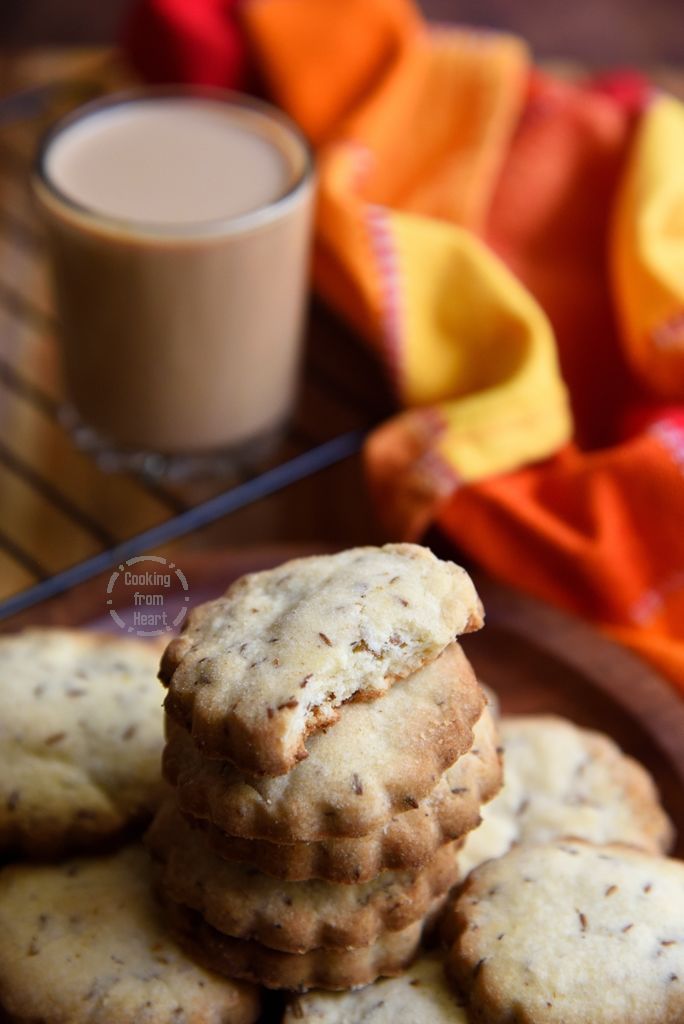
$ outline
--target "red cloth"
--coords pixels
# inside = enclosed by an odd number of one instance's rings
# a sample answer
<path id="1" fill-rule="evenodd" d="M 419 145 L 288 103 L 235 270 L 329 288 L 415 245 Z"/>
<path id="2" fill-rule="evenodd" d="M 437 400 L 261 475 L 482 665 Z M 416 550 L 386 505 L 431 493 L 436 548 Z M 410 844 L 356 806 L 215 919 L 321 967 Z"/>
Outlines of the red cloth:
<path id="1" fill-rule="evenodd" d="M 537 72 L 532 80 L 528 102 L 507 156 L 488 216 L 486 240 L 534 295 L 552 322 L 563 375 L 570 394 L 575 425 L 575 441 L 586 449 L 613 443 L 615 417 L 631 397 L 635 386 L 627 364 L 616 324 L 606 251 L 615 194 L 626 159 L 635 119 L 629 106 L 616 101 L 603 89 L 563 82 Z"/>
<path id="2" fill-rule="evenodd" d="M 122 31 L 122 46 L 133 67 L 146 81 L 154 83 L 189 83 L 233 89 L 245 89 L 248 79 L 248 59 L 245 39 L 240 27 L 237 12 L 238 0 L 139 0 L 132 7 Z"/>

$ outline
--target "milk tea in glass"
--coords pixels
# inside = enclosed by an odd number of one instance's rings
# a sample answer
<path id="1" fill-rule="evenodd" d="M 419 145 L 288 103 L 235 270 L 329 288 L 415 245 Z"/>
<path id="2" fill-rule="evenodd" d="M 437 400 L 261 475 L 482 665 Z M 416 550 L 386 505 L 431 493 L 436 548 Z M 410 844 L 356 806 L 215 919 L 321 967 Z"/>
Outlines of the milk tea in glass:
<path id="1" fill-rule="evenodd" d="M 109 455 L 115 465 L 140 462 L 190 471 L 258 457 L 279 437 L 295 399 L 307 286 L 313 198 L 313 174 L 309 149 L 297 129 L 276 110 L 249 98 L 213 90 L 161 89 L 128 93 L 86 105 L 57 124 L 42 141 L 32 182 L 46 228 L 54 279 L 65 387 L 80 440 Z"/>

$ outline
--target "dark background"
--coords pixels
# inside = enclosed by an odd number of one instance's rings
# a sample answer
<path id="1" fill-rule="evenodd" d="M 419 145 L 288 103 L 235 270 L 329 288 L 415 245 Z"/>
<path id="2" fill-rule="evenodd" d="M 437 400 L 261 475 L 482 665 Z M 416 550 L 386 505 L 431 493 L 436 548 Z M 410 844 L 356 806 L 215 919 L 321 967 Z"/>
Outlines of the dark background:
<path id="1" fill-rule="evenodd" d="M 537 57 L 577 59 L 591 65 L 616 66 L 629 64 L 644 67 L 665 63 L 678 64 L 684 62 L 684 0 L 422 0 L 421 5 L 431 19 L 490 26 L 512 30 L 525 36 L 532 46 Z M 117 24 L 129 0 L 0 0 L 0 44 L 7 46 L 48 43 L 105 43 L 115 39 Z M 321 0 L 340 4 L 343 0 Z"/>

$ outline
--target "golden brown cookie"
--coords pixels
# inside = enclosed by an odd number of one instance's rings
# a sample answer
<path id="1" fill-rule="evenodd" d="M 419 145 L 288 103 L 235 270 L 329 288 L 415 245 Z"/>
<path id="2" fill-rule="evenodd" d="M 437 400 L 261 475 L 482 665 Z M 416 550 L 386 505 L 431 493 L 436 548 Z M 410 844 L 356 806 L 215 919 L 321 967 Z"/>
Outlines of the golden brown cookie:
<path id="1" fill-rule="evenodd" d="M 19 851 L 42 858 L 97 848 L 148 820 L 159 802 L 161 790 L 160 758 L 163 741 L 163 714 L 156 675 L 161 648 L 159 644 L 74 630 L 42 628 L 0 637 L 0 764 L 0 851 Z"/>
<path id="2" fill-rule="evenodd" d="M 482 625 L 482 608 L 471 581 L 464 569 L 436 558 L 428 549 L 413 544 L 389 544 L 381 548 L 366 547 L 292 561 L 271 570 L 246 576 L 232 585 L 223 597 L 193 610 L 181 636 L 171 642 L 164 656 L 160 676 L 168 687 L 166 711 L 188 729 L 206 756 L 230 761 L 243 771 L 267 775 L 284 775 L 307 756 L 306 737 L 336 722 L 341 704 L 353 699 L 371 700 L 384 694 L 396 680 L 404 678 L 434 660 L 457 636 Z"/>
<path id="3" fill-rule="evenodd" d="M 14 1021 L 29 1024 L 196 1024 L 250 1024 L 259 1016 L 259 994 L 248 986 L 219 977 L 193 963 L 168 935 L 162 912 L 152 894 L 149 858 L 141 847 L 135 845 L 107 858 L 73 860 L 56 866 L 14 866 L 0 871 L 0 1004 Z"/>
<path id="4" fill-rule="evenodd" d="M 276 880 L 251 867 L 222 859 L 211 849 L 202 831 L 189 827 L 170 799 L 159 812 L 146 837 L 146 845 L 160 865 L 159 888 L 168 897 L 201 913 L 206 921 L 223 934 L 245 940 L 249 939 L 282 952 L 301 953 L 320 947 L 343 949 L 370 945 L 384 932 L 402 930 L 427 913 L 434 900 L 448 891 L 458 878 L 457 855 L 451 844 L 444 845 L 420 872 L 385 872 L 369 882 L 357 885 L 340 885 L 318 880 L 291 882 Z"/>
<path id="5" fill-rule="evenodd" d="M 347 884 L 364 882 L 387 870 L 416 870 L 426 865 L 444 844 L 458 839 L 479 824 L 481 805 L 492 798 L 501 786 L 502 770 L 495 723 L 487 707 L 473 729 L 473 747 L 447 770 L 431 793 L 416 808 L 395 815 L 386 826 L 363 837 L 330 839 L 317 842 L 274 843 L 267 840 L 253 840 L 229 836 L 210 824 L 203 823 L 213 849 L 223 857 L 249 864 L 273 877 L 294 881 L 316 878 Z"/>
<path id="6" fill-rule="evenodd" d="M 250 981 L 268 988 L 304 991 L 314 988 L 341 990 L 366 985 L 383 976 L 390 977 L 398 975 L 413 959 L 421 942 L 422 922 L 416 922 L 402 931 L 386 933 L 370 946 L 346 950 L 316 949 L 302 955 L 280 952 L 253 942 L 226 937 L 206 923 L 198 913 L 166 899 L 168 921 L 173 934 L 192 957 L 209 969 L 230 977 Z M 430 912 L 436 915 L 444 900 L 438 900 Z"/>
<path id="7" fill-rule="evenodd" d="M 513 1020 L 536 1024 L 676 1024 L 684 1019 L 684 863 L 618 845 L 597 846 L 578 840 L 563 839 L 537 846 L 517 846 L 500 859 L 488 861 L 472 872 L 445 919 L 445 933 L 452 940 L 446 963 L 460 990 L 467 996 L 469 1019 L 487 1024 L 508 1024 Z"/>
<path id="8" fill-rule="evenodd" d="M 466 1013 L 461 1000 L 452 990 L 446 981 L 442 953 L 424 953 L 402 974 L 395 978 L 381 980 L 355 991 L 344 993 L 328 993 L 316 991 L 291 999 L 283 1019 L 283 1024 L 399 1024 L 468 1024 Z"/>
<path id="9" fill-rule="evenodd" d="M 310 737 L 308 745 L 309 756 L 287 775 L 274 778 L 246 777 L 227 764 L 203 758 L 187 732 L 170 721 L 163 764 L 164 775 L 177 789 L 179 805 L 185 813 L 210 821 L 227 834 L 280 841 L 315 841 L 335 836 L 361 836 L 385 826 L 396 813 L 414 808 L 435 788 L 443 772 L 472 746 L 472 729 L 484 706 L 484 698 L 472 670 L 460 647 L 455 643 L 427 667 L 394 685 L 382 700 L 345 704 L 334 727 Z"/>
<path id="10" fill-rule="evenodd" d="M 468 836 L 460 858 L 464 874 L 483 861 L 503 854 L 515 842 L 533 843 L 544 842 L 562 835 L 570 835 L 597 843 L 616 842 L 635 845 L 654 853 L 667 852 L 673 839 L 672 825 L 660 804 L 654 782 L 644 767 L 621 751 L 611 738 L 597 732 L 581 728 L 561 717 L 548 715 L 504 716 L 499 723 L 499 731 L 505 751 L 505 783 L 500 793 L 483 812 L 483 824 Z"/>

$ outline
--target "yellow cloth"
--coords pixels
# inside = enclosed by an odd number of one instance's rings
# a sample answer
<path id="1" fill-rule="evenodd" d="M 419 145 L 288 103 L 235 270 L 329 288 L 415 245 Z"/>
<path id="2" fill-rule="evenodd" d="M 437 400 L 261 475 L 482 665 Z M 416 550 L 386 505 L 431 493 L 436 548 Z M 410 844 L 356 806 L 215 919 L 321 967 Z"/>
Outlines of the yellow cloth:
<path id="1" fill-rule="evenodd" d="M 635 140 L 615 211 L 612 250 L 615 291 L 627 352 L 635 371 L 656 395 L 684 398 L 684 108 L 679 100 L 662 95 L 654 101 L 642 119 Z"/>

